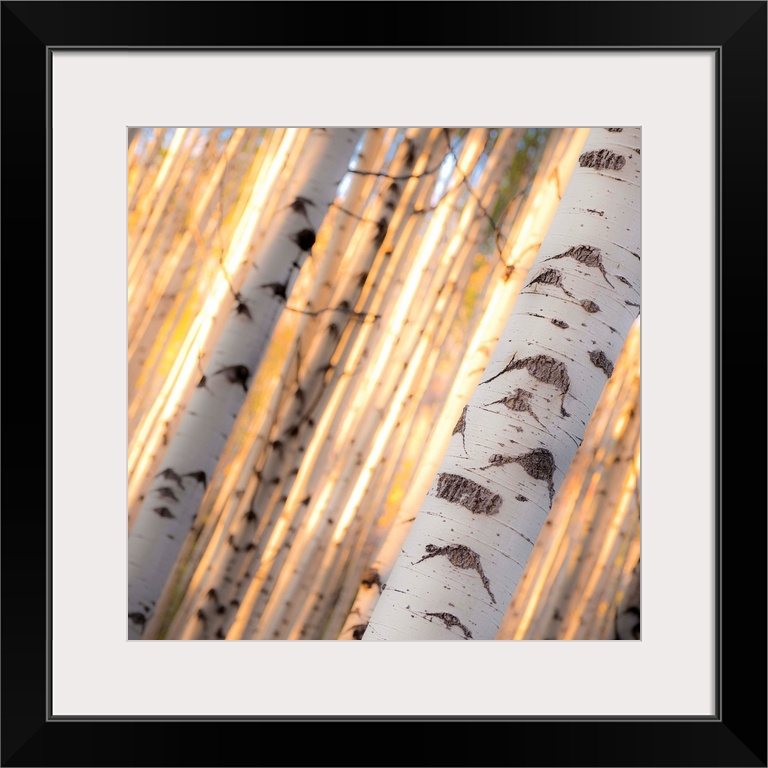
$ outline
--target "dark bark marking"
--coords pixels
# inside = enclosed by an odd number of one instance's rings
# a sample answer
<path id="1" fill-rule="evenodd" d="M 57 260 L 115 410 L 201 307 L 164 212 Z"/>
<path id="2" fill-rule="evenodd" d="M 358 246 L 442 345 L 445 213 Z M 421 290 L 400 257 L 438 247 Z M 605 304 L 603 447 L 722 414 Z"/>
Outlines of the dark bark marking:
<path id="1" fill-rule="evenodd" d="M 243 516 L 246 520 L 246 521 L 250 523 L 255 522 L 259 519 L 256 513 L 253 509 L 249 509 Z"/>
<path id="2" fill-rule="evenodd" d="M 445 556 L 453 566 L 462 569 L 468 569 L 475 570 L 481 578 L 484 587 L 488 593 L 493 603 L 497 603 L 490 588 L 490 584 L 483 570 L 479 555 L 471 549 L 463 545 L 450 545 L 439 547 L 429 543 L 425 548 L 427 553 L 419 560 L 411 565 L 415 565 L 435 556 Z"/>
<path id="3" fill-rule="evenodd" d="M 140 625 L 142 632 L 146 622 L 146 618 L 144 614 L 140 612 L 132 612 L 128 614 L 128 618 L 134 623 Z"/>
<path id="4" fill-rule="evenodd" d="M 167 507 L 163 506 L 164 507 L 156 507 L 152 510 L 161 517 L 164 518 L 170 518 L 175 519 L 175 516 Z"/>
<path id="5" fill-rule="evenodd" d="M 464 634 L 464 639 L 472 639 L 472 634 L 461 622 L 455 615 L 445 612 L 440 612 L 432 613 L 428 612 L 424 615 L 431 617 L 435 617 L 440 619 L 444 622 L 445 626 L 449 629 L 454 626 L 456 626 L 460 628 Z"/>
<path id="6" fill-rule="evenodd" d="M 312 247 L 314 244 L 316 239 L 316 235 L 313 229 L 305 228 L 296 233 L 292 236 L 292 240 L 297 244 L 302 252 L 310 252 Z"/>
<path id="7" fill-rule="evenodd" d="M 566 417 L 571 416 L 564 408 L 564 401 L 570 386 L 569 376 L 565 364 L 546 355 L 542 355 L 516 360 L 516 352 L 510 362 L 500 373 L 481 383 L 484 384 L 511 370 L 524 369 L 532 376 L 543 383 L 553 386 L 561 393 L 561 416 Z"/>
<path id="8" fill-rule="evenodd" d="M 587 267 L 592 268 L 598 268 L 609 286 L 614 287 L 612 283 L 608 280 L 606 271 L 602 261 L 602 253 L 600 249 L 596 247 L 585 245 L 570 247 L 567 251 L 544 260 L 551 260 L 565 258 L 572 258 Z"/>
<path id="9" fill-rule="evenodd" d="M 367 589 L 377 586 L 380 593 L 383 591 L 379 573 L 374 569 L 369 569 L 366 573 L 360 583 Z"/>
<path id="10" fill-rule="evenodd" d="M 528 500 L 528 498 L 523 495 L 519 494 L 515 497 L 517 501 L 523 502 L 527 502 Z"/>
<path id="11" fill-rule="evenodd" d="M 412 138 L 405 138 L 408 145 L 407 152 L 404 161 L 406 166 L 412 167 L 416 160 L 416 148 L 414 142 Z"/>
<path id="12" fill-rule="evenodd" d="M 315 205 L 312 201 L 305 197 L 297 196 L 289 207 L 292 211 L 304 217 L 311 227 L 312 223 L 308 216 L 307 207 L 314 207 Z"/>
<path id="13" fill-rule="evenodd" d="M 480 469 L 486 469 L 491 466 L 501 466 L 511 463 L 518 463 L 527 474 L 537 480 L 546 480 L 548 484 L 549 496 L 551 505 L 555 492 L 553 480 L 553 475 L 556 468 L 553 455 L 548 449 L 538 448 L 528 453 L 514 457 L 495 454 L 489 457 L 489 465 Z"/>
<path id="14" fill-rule="evenodd" d="M 249 369 L 243 365 L 235 365 L 231 366 L 225 367 L 215 373 L 214 375 L 224 374 L 227 380 L 228 381 L 233 384 L 241 384 L 245 392 L 248 392 L 247 384 L 247 380 L 250 374 Z"/>
<path id="15" fill-rule="evenodd" d="M 640 306 L 639 304 L 626 300 L 625 303 L 627 305 L 639 308 Z"/>
<path id="16" fill-rule="evenodd" d="M 584 152 L 579 158 L 579 163 L 580 167 L 584 167 L 593 168 L 599 170 L 603 169 L 612 170 L 621 170 L 624 166 L 626 162 L 625 157 L 605 149 Z"/>
<path id="17" fill-rule="evenodd" d="M 554 325 L 560 328 L 566 329 L 566 328 L 570 327 L 569 324 L 564 321 L 557 319 L 552 319 L 551 322 Z"/>
<path id="18" fill-rule="evenodd" d="M 631 638 L 635 640 L 640 640 L 640 610 L 638 606 L 630 606 L 622 612 L 617 612 L 615 623 L 615 639 L 620 640 L 626 640 Z"/>
<path id="19" fill-rule="evenodd" d="M 568 291 L 565 287 L 562 280 L 562 274 L 559 270 L 548 268 L 541 271 L 533 278 L 529 281 L 526 287 L 533 286 L 537 284 L 552 285 L 561 289 L 568 297 L 573 298 L 573 294 Z"/>
<path id="20" fill-rule="evenodd" d="M 588 209 L 590 208 L 586 209 L 588 213 L 591 213 L 599 216 L 602 217 L 605 215 L 605 211 L 599 211 L 595 209 Z"/>
<path id="21" fill-rule="evenodd" d="M 174 492 L 172 488 L 165 486 L 156 489 L 156 492 L 159 493 L 162 498 L 167 498 L 172 500 L 178 502 L 178 499 Z"/>
<path id="22" fill-rule="evenodd" d="M 599 305 L 594 302 L 590 300 L 583 300 L 580 304 L 585 311 L 589 313 L 596 313 L 601 311 Z"/>
<path id="23" fill-rule="evenodd" d="M 465 507 L 474 514 L 497 514 L 501 506 L 502 497 L 469 479 L 455 474 L 441 473 L 438 477 L 436 494 L 438 498 L 442 498 Z"/>
<path id="24" fill-rule="evenodd" d="M 367 628 L 368 624 L 364 623 L 365 624 L 358 624 L 351 627 L 349 631 L 351 631 L 353 639 L 356 640 L 362 640 L 364 634 Z"/>
<path id="25" fill-rule="evenodd" d="M 605 129 L 610 132 L 622 132 L 623 130 L 623 128 L 619 127 L 614 127 L 610 128 Z"/>
<path id="26" fill-rule="evenodd" d="M 593 365 L 603 370 L 607 377 L 610 378 L 614 369 L 613 363 L 609 360 L 603 351 L 599 350 L 594 350 L 589 353 L 589 358 Z"/>
<path id="27" fill-rule="evenodd" d="M 236 306 L 235 310 L 236 314 L 245 316 L 248 320 L 252 320 L 252 316 L 248 307 L 242 300 Z"/>
<path id="28" fill-rule="evenodd" d="M 263 284 L 258 287 L 270 289 L 273 293 L 273 296 L 279 299 L 285 300 L 287 297 L 287 282 L 285 283 L 275 283 Z"/>
<path id="29" fill-rule="evenodd" d="M 506 397 L 488 404 L 488 405 L 500 403 L 504 405 L 514 412 L 528 412 L 536 422 L 546 431 L 548 431 L 532 409 L 530 403 L 532 393 L 517 387 L 514 393 Z"/>
<path id="30" fill-rule="evenodd" d="M 162 477 L 167 480 L 171 480 L 175 482 L 183 491 L 184 489 L 183 481 L 182 481 L 181 476 L 179 476 L 173 469 L 169 468 L 162 471 L 155 476 L 158 477 Z"/>
<path id="31" fill-rule="evenodd" d="M 382 217 L 376 222 L 377 231 L 374 237 L 373 241 L 377 247 L 381 247 L 385 239 L 387 232 L 389 224 L 386 218 Z"/>
<path id="32" fill-rule="evenodd" d="M 630 287 L 633 287 L 631 282 L 624 277 L 622 276 L 616 275 L 617 279 L 621 282 L 625 284 Z"/>
<path id="33" fill-rule="evenodd" d="M 462 436 L 462 441 L 465 453 L 466 453 L 465 435 L 466 421 L 466 416 L 468 408 L 468 405 L 465 405 L 462 411 L 461 415 L 454 428 L 452 434 L 460 433 Z"/>

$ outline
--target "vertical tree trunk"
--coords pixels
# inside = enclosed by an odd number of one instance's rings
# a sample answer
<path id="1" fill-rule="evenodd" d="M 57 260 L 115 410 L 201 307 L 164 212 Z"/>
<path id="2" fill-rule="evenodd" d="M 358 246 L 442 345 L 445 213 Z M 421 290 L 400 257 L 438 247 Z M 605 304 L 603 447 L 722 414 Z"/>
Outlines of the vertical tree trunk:
<path id="1" fill-rule="evenodd" d="M 640 264 L 640 129 L 592 129 L 568 187 L 488 367 L 456 427 L 448 451 L 371 618 L 362 640 L 493 639 L 542 525 L 639 308 Z"/>
<path id="2" fill-rule="evenodd" d="M 248 275 L 255 276 L 257 267 L 249 263 L 248 255 L 254 252 L 257 263 L 270 255 L 270 250 L 259 247 L 264 239 L 264 221 L 273 218 L 283 184 L 280 179 L 297 161 L 296 155 L 301 156 L 307 133 L 302 131 L 278 129 L 267 147 L 269 161 L 262 163 L 256 158 L 260 171 L 238 208 L 229 245 L 220 244 L 218 258 L 206 258 L 192 294 L 192 305 L 188 301 L 177 307 L 181 317 L 167 318 L 158 330 L 159 337 L 153 345 L 151 359 L 147 360 L 142 378 L 144 393 L 155 393 L 134 433 L 129 450 L 129 473 L 128 496 L 130 526 L 135 519 L 154 475 L 160 470 L 159 462 L 164 459 L 163 443 L 174 433 L 200 378 L 200 358 L 213 347 L 225 327 L 241 316 L 238 303 L 234 300 Z"/>
<path id="3" fill-rule="evenodd" d="M 505 325 L 502 307 L 513 305 L 535 258 L 536 252 L 552 220 L 559 201 L 558 184 L 567 185 L 589 131 L 585 129 L 563 129 L 551 135 L 525 201 L 518 209 L 511 223 L 513 229 L 506 238 L 500 261 L 492 270 L 476 310 L 478 317 L 472 324 L 473 330 L 463 357 L 454 364 L 451 387 L 445 393 L 437 412 L 446 414 L 447 424 L 441 420 L 433 425 L 423 451 L 424 457 L 405 486 L 407 491 L 377 556 L 369 562 L 369 568 L 362 579 L 352 608 L 338 638 L 343 640 L 360 639 L 380 594 L 380 587 L 388 581 L 395 561 L 417 512 L 438 470 L 441 458 L 447 449 L 453 429 L 477 384 Z"/>
<path id="4" fill-rule="evenodd" d="M 632 328 L 598 404 L 531 555 L 497 635 L 497 639 L 555 640 L 578 639 L 608 639 L 613 636 L 615 611 L 637 558 L 636 549 L 639 545 L 639 499 L 636 493 L 640 444 L 640 324 L 638 319 Z"/>
<path id="5" fill-rule="evenodd" d="M 129 638 L 139 638 L 173 566 L 241 405 L 299 269 L 314 245 L 317 228 L 334 196 L 362 130 L 358 129 L 316 129 L 310 135 L 301 166 L 291 187 L 292 204 L 278 213 L 261 249 L 261 256 L 241 289 L 237 306 L 224 329 L 204 375 L 167 450 L 164 466 L 146 496 L 129 537 Z"/>

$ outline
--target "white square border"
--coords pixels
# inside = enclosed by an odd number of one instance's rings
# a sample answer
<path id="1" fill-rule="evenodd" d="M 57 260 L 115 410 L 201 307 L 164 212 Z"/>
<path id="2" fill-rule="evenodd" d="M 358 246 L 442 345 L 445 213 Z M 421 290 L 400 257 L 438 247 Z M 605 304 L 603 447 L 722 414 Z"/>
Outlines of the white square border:
<path id="1" fill-rule="evenodd" d="M 714 536 L 715 52 L 230 52 L 54 52 L 53 67 L 53 715 L 323 715 L 712 716 L 715 711 Z M 274 642 L 259 643 L 127 642 L 125 636 L 126 361 L 125 356 L 125 154 L 127 125 L 640 125 L 643 130 L 643 264 L 642 389 L 643 641 L 638 643 L 582 642 L 397 643 Z"/>

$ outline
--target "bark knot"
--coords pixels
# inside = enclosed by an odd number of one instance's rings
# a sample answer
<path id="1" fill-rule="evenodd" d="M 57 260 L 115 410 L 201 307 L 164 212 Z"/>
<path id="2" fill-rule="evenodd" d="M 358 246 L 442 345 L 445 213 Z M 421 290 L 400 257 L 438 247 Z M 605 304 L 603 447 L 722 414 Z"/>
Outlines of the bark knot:
<path id="1" fill-rule="evenodd" d="M 622 169 L 626 163 L 626 159 L 622 155 L 614 153 L 607 149 L 603 149 L 585 152 L 579 158 L 579 166 L 597 169 L 618 170 Z"/>
<path id="2" fill-rule="evenodd" d="M 491 515 L 499 512 L 502 502 L 501 496 L 491 491 L 468 478 L 449 473 L 442 473 L 438 475 L 436 493 L 437 497 L 462 506 L 474 514 L 486 514 Z"/>

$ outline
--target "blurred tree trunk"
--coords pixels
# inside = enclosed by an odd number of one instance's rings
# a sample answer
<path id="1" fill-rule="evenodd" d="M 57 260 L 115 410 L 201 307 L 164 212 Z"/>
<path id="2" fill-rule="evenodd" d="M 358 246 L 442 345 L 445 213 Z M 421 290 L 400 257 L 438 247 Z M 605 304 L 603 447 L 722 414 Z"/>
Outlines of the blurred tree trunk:
<path id="1" fill-rule="evenodd" d="M 145 497 L 129 536 L 129 638 L 139 638 L 152 612 L 183 543 L 255 372 L 302 263 L 311 252 L 320 223 L 335 196 L 337 186 L 346 171 L 362 129 L 333 129 L 312 130 L 291 185 L 290 194 L 292 203 L 277 214 L 250 272 L 236 298 L 236 307 L 230 316 L 197 388 L 165 454 L 164 465 Z"/>

